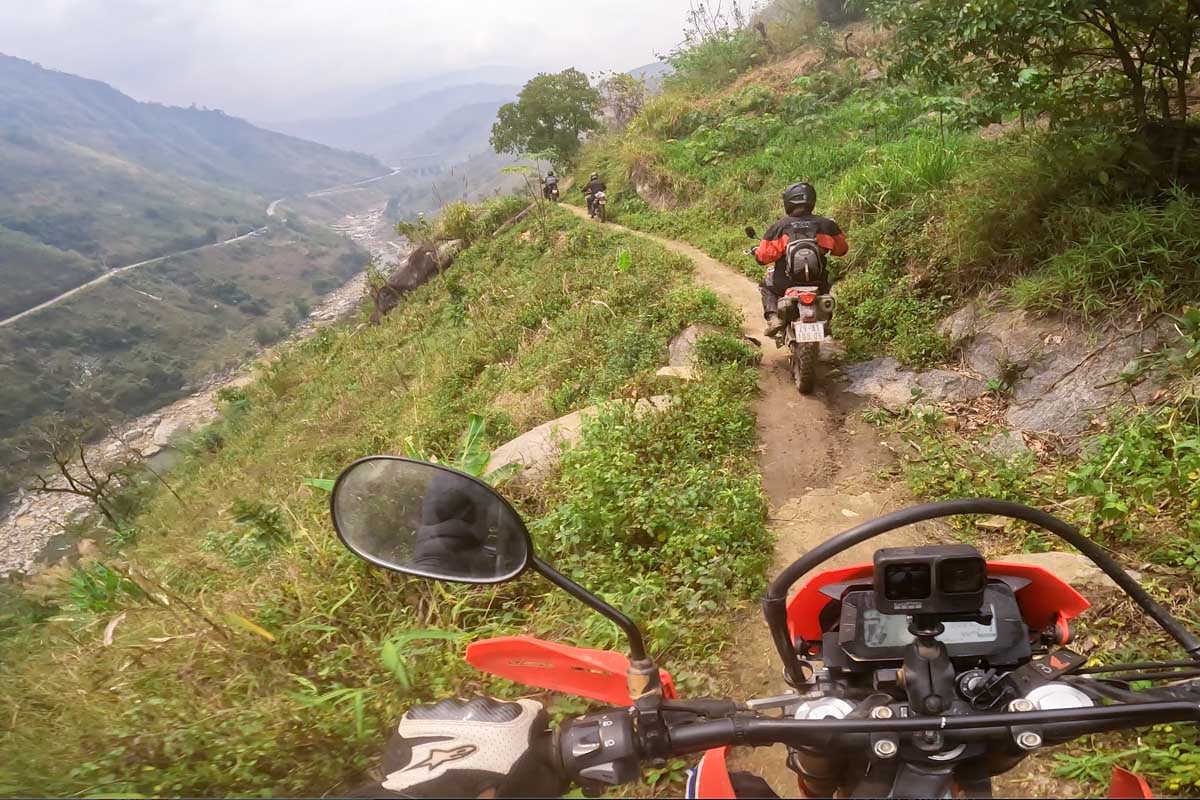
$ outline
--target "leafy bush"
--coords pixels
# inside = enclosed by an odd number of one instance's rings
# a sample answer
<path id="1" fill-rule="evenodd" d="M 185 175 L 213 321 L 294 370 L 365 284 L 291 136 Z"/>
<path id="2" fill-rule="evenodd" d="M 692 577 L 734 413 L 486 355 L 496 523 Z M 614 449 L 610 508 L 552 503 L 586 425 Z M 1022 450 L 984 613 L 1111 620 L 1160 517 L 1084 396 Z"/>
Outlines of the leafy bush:
<path id="1" fill-rule="evenodd" d="M 686 43 L 670 53 L 666 59 L 676 71 L 665 78 L 665 85 L 693 92 L 714 89 L 729 83 L 752 66 L 762 61 L 761 46 L 754 32 L 745 28 L 714 31 L 706 38 Z"/>

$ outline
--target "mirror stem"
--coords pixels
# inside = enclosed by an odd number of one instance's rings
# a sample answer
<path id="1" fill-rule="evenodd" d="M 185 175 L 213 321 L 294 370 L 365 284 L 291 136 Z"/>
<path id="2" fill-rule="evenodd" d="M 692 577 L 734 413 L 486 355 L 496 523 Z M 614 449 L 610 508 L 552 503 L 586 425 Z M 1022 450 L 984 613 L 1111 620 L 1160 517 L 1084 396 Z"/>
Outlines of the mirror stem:
<path id="1" fill-rule="evenodd" d="M 629 643 L 631 661 L 648 661 L 641 632 L 633 621 L 620 611 L 557 571 L 549 564 L 534 556 L 531 562 L 533 568 L 552 583 L 615 623 L 625 634 Z"/>

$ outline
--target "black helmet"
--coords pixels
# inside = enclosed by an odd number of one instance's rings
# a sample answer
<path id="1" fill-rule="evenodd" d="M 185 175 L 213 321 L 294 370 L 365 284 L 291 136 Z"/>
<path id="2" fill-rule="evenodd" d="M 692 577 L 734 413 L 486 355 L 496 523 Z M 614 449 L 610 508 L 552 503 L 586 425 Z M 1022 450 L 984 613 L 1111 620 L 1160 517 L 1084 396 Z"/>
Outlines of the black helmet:
<path id="1" fill-rule="evenodd" d="M 592 173 L 590 177 L 590 180 L 598 180 L 599 178 L 598 173 Z"/>
<path id="2" fill-rule="evenodd" d="M 791 215 L 798 211 L 811 212 L 815 206 L 817 198 L 815 189 L 809 182 L 799 182 L 789 186 L 782 194 L 786 214 Z"/>
<path id="3" fill-rule="evenodd" d="M 554 176 L 554 171 L 553 169 L 549 169 L 547 174 L 548 178 L 550 176 Z"/>

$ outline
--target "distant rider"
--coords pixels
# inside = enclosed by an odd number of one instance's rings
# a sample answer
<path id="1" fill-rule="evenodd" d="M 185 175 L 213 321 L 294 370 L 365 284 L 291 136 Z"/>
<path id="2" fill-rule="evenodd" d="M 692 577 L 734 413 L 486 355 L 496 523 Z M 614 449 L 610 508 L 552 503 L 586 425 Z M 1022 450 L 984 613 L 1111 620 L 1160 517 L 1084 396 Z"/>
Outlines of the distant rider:
<path id="1" fill-rule="evenodd" d="M 594 211 L 593 205 L 596 192 L 606 192 L 606 185 L 599 177 L 597 173 L 592 173 L 588 182 L 582 189 L 587 199 L 587 207 L 589 215 L 593 215 Z"/>
<path id="2" fill-rule="evenodd" d="M 835 221 L 812 213 L 817 199 L 815 188 L 807 182 L 800 182 L 788 187 L 782 194 L 786 216 L 768 229 L 754 252 L 757 262 L 763 265 L 769 265 L 763 282 L 760 286 L 764 317 L 767 323 L 766 336 L 773 337 L 783 328 L 777 310 L 777 304 L 788 288 L 804 283 L 803 279 L 789 274 L 786 259 L 788 241 L 814 231 L 816 242 L 824 255 L 844 256 L 849 250 L 844 234 Z M 820 293 L 828 293 L 830 286 L 828 277 L 823 274 L 817 282 Z"/>
<path id="3" fill-rule="evenodd" d="M 558 181 L 557 177 L 551 168 L 543 179 L 543 194 L 545 199 L 550 199 L 552 191 L 557 190 Z"/>

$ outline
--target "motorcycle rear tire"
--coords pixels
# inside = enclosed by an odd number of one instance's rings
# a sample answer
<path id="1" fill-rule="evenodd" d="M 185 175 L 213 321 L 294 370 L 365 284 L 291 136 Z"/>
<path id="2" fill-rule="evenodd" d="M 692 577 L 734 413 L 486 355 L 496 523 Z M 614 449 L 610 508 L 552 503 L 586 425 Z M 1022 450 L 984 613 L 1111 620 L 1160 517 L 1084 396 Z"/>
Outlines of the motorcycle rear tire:
<path id="1" fill-rule="evenodd" d="M 812 342 L 805 343 L 793 342 L 792 347 L 791 359 L 794 380 L 799 393 L 807 395 L 811 393 L 815 387 L 816 367 L 818 359 L 819 347 L 818 343 Z"/>

